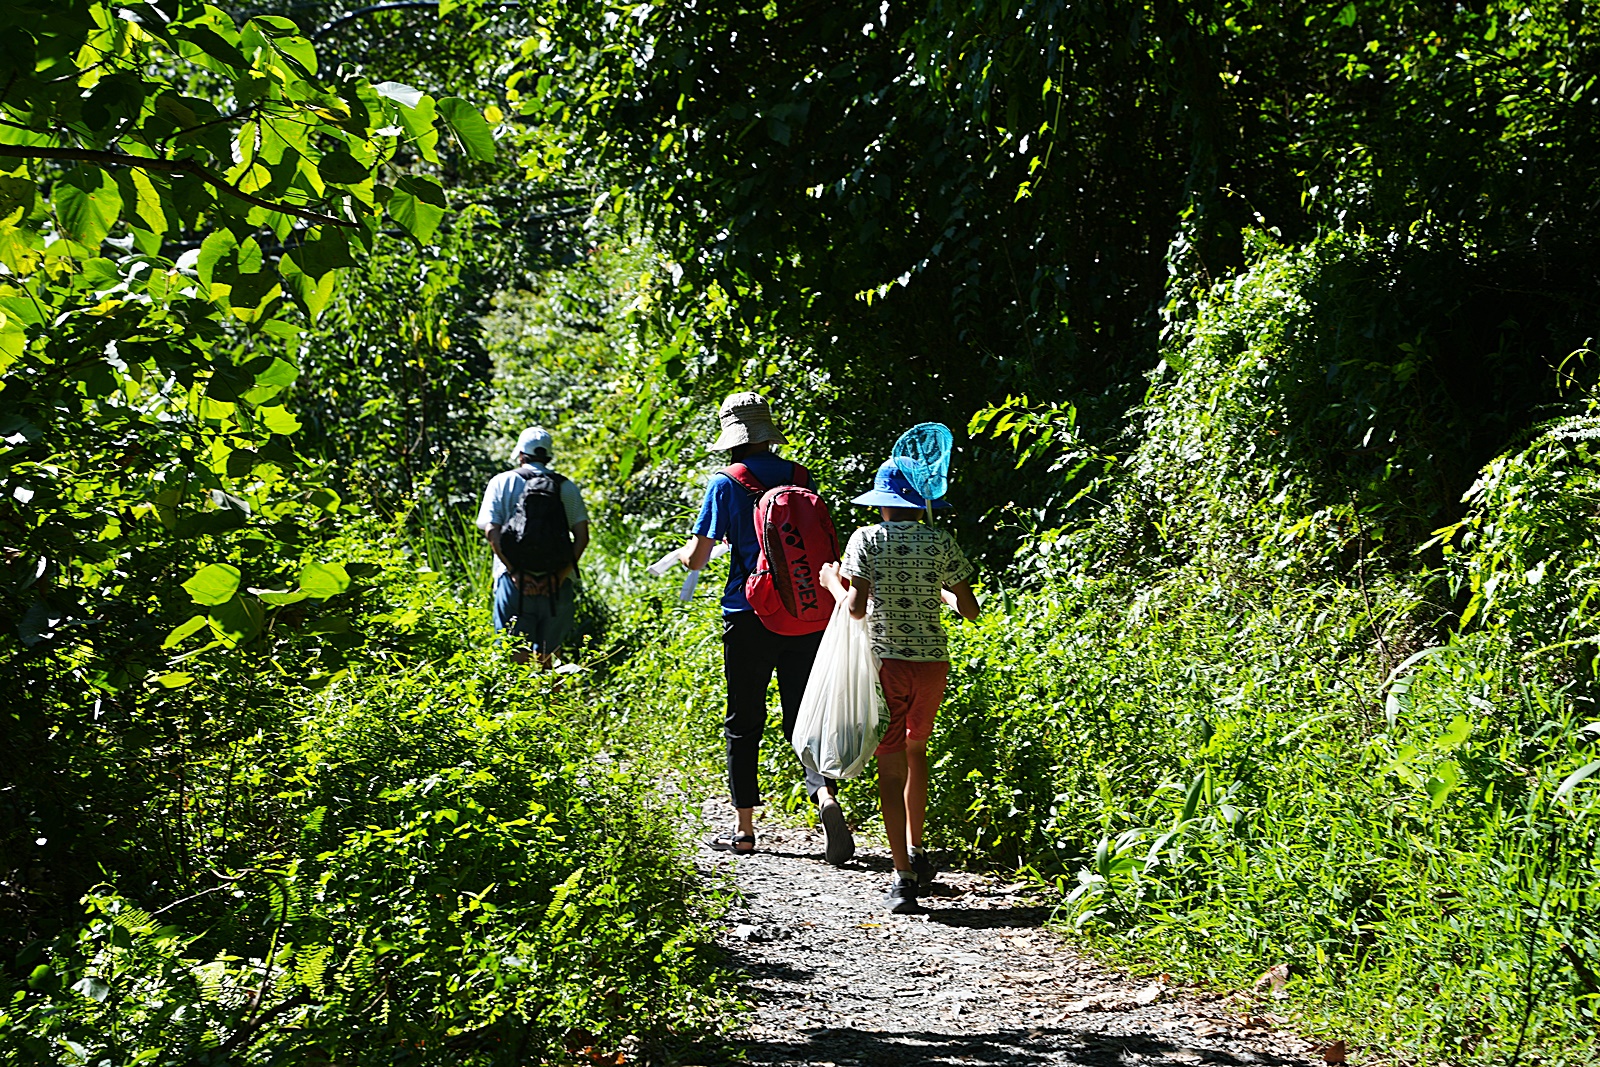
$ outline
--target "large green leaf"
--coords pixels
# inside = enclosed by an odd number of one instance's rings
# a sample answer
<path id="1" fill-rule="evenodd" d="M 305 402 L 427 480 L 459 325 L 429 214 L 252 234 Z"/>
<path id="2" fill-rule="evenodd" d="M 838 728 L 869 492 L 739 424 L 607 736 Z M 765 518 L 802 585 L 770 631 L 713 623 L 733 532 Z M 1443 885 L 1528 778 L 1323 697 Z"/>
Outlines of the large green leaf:
<path id="1" fill-rule="evenodd" d="M 52 200 L 61 234 L 91 254 L 96 254 L 118 218 L 122 207 L 122 200 L 115 179 L 104 169 L 82 165 L 75 167 L 56 183 L 52 193 Z"/>
<path id="2" fill-rule="evenodd" d="M 313 323 L 318 320 L 333 294 L 337 277 L 331 270 L 320 277 L 314 277 L 303 270 L 291 256 L 286 255 L 279 262 L 279 272 L 285 289 L 302 308 Z"/>
<path id="3" fill-rule="evenodd" d="M 0 175 L 0 222 L 8 221 L 14 223 L 22 221 L 32 212 L 37 192 L 36 183 L 25 177 L 5 175 Z"/>
<path id="4" fill-rule="evenodd" d="M 208 623 L 207 615 L 197 614 L 171 631 L 161 646 L 165 649 L 176 647 Z"/>
<path id="5" fill-rule="evenodd" d="M 304 242 L 290 251 L 287 256 L 307 275 L 314 279 L 320 279 L 331 270 L 357 265 L 351 254 L 347 237 L 342 231 L 326 227 L 317 239 Z"/>
<path id="6" fill-rule="evenodd" d="M 259 600 L 236 594 L 223 603 L 216 605 L 210 616 L 210 622 L 228 643 L 236 645 L 246 642 L 259 633 L 265 618 L 265 609 Z"/>
<path id="7" fill-rule="evenodd" d="M 309 596 L 320 599 L 325 599 L 342 593 L 348 589 L 350 584 L 350 577 L 343 567 L 337 564 L 326 564 L 314 562 L 305 565 L 300 572 L 299 581 L 300 588 Z"/>
<path id="8" fill-rule="evenodd" d="M 364 181 L 370 176 L 370 170 L 352 155 L 343 145 L 339 144 L 323 154 L 317 162 L 318 173 L 325 182 L 343 184 L 356 184 Z"/>
<path id="9" fill-rule="evenodd" d="M 257 416 L 262 425 L 272 434 L 290 435 L 298 431 L 302 424 L 298 418 L 281 406 L 268 406 L 258 409 Z"/>
<path id="10" fill-rule="evenodd" d="M 459 97 L 446 97 L 439 100 L 437 106 L 469 156 L 476 160 L 490 162 L 495 158 L 495 142 L 491 128 L 479 110 L 467 101 Z"/>
<path id="11" fill-rule="evenodd" d="M 188 592 L 195 603 L 207 606 L 213 606 L 227 603 L 237 592 L 241 578 L 241 571 L 232 565 L 214 563 L 206 566 L 182 584 L 184 589 Z"/>
<path id="12" fill-rule="evenodd" d="M 249 69 L 250 63 L 234 44 L 229 42 L 212 29 L 202 26 L 184 28 L 180 33 L 181 37 L 197 47 L 207 56 L 226 67 Z"/>
<path id="13" fill-rule="evenodd" d="M 224 267 L 225 275 L 216 281 L 228 281 L 226 263 L 227 257 L 237 253 L 238 242 L 231 232 L 225 229 L 218 229 L 207 235 L 202 242 L 195 265 L 196 271 L 202 283 L 209 288 L 220 265 Z"/>
<path id="14" fill-rule="evenodd" d="M 405 177 L 400 180 L 389 201 L 388 210 L 391 217 L 418 241 L 427 242 L 431 239 L 443 217 L 445 204 L 443 191 L 437 184 L 426 178 Z"/>

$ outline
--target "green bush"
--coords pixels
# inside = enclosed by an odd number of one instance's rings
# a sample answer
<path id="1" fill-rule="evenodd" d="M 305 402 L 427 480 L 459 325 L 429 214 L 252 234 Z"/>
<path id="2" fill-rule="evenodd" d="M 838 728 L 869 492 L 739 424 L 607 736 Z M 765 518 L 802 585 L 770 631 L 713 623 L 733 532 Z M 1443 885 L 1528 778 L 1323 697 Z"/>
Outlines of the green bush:
<path id="1" fill-rule="evenodd" d="M 318 690 L 286 672 L 249 689 L 252 711 L 172 757 L 174 774 L 149 800 L 144 820 L 175 843 L 162 859 L 107 866 L 111 881 L 87 894 L 84 913 L 23 948 L 7 977 L 0 1035 L 5 1063 L 307 1063 L 311 1062 L 520 1063 L 584 1046 L 615 1048 L 630 1034 L 650 1042 L 704 1026 L 725 996 L 705 954 L 713 899 L 700 887 L 643 767 L 617 758 L 581 682 L 529 674 L 491 640 L 483 605 L 462 606 L 437 574 L 410 562 L 393 540 L 370 534 L 341 548 L 376 569 L 353 619 L 363 653 Z M 213 677 L 199 658 L 189 687 L 222 696 L 238 658 L 217 662 Z M 119 769 L 99 766 L 113 791 Z M 153 867 L 162 875 L 154 884 L 137 875 Z"/>
<path id="2" fill-rule="evenodd" d="M 1561 422 L 1484 469 L 1457 524 L 1439 531 L 1449 555 L 1417 554 L 1452 506 L 1441 441 L 1458 416 L 1427 346 L 1389 346 L 1348 327 L 1369 297 L 1374 251 L 1354 242 L 1266 255 L 1244 276 L 1203 296 L 1192 317 L 1177 323 L 1128 447 L 1085 489 L 1080 522 L 1036 537 L 1020 558 L 1027 584 L 990 591 L 988 617 L 955 633 L 951 689 L 936 732 L 931 832 L 971 860 L 1027 866 L 1059 886 L 1062 917 L 1099 945 L 1137 964 L 1239 986 L 1278 962 L 1290 964 L 1295 1002 L 1313 1021 L 1431 1062 L 1500 1062 L 1516 1046 L 1537 1047 L 1546 1062 L 1592 1062 L 1600 951 L 1590 903 L 1600 884 L 1592 843 L 1600 808 L 1592 701 L 1594 459 L 1589 416 Z M 1064 419 L 1014 411 L 1030 432 L 1054 432 L 1070 454 Z"/>

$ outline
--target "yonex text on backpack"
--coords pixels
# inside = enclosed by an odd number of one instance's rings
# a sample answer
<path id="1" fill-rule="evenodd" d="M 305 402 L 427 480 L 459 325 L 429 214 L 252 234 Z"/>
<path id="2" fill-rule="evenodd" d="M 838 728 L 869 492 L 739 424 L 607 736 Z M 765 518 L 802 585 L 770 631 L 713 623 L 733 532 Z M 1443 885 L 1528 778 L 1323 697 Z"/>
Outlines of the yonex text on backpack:
<path id="1" fill-rule="evenodd" d="M 501 551 L 511 569 L 522 574 L 556 574 L 574 563 L 573 543 L 565 511 L 560 498 L 560 487 L 567 480 L 557 473 L 524 468 L 516 471 L 524 480 L 523 491 L 512 515 L 502 529 L 500 540 Z"/>
<path id="2" fill-rule="evenodd" d="M 826 627 L 834 607 L 834 597 L 818 580 L 821 565 L 839 560 L 840 546 L 828 508 L 817 494 L 797 483 L 766 488 L 743 463 L 736 463 L 722 472 L 758 497 L 754 518 L 759 550 L 756 568 L 745 581 L 746 597 L 766 628 L 778 634 L 795 635 L 819 632 Z M 809 482 L 806 468 L 794 463 L 791 483 Z"/>

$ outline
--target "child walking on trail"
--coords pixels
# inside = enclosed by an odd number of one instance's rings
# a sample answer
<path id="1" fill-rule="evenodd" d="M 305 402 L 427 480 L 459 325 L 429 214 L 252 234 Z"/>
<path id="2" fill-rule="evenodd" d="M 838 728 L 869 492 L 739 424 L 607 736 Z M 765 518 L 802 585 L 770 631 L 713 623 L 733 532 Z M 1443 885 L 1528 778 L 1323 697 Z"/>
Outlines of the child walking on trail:
<path id="1" fill-rule="evenodd" d="M 872 644 L 881 662 L 880 676 L 890 723 L 876 751 L 881 805 L 895 872 L 884 903 L 891 913 L 912 913 L 921 910 L 917 897 L 934 879 L 932 859 L 922 846 L 929 777 L 927 745 L 950 672 L 946 640 L 940 616 L 942 605 L 948 605 L 966 620 L 975 620 L 981 611 L 970 584 L 973 568 L 947 531 L 923 521 L 928 505 L 892 460 L 878 468 L 873 489 L 852 503 L 879 507 L 883 522 L 858 529 L 851 537 L 839 564 L 823 567 L 821 578 L 856 618 L 867 617 Z M 950 506 L 942 497 L 931 504 L 937 510 Z"/>

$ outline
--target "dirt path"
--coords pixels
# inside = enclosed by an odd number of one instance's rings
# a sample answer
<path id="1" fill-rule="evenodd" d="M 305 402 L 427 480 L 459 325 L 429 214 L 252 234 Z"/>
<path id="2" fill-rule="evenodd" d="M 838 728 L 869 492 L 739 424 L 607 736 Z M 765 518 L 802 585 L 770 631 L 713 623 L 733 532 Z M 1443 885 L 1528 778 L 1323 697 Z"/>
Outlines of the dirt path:
<path id="1" fill-rule="evenodd" d="M 702 848 L 697 862 L 708 875 L 732 872 L 745 900 L 729 914 L 720 941 L 745 974 L 758 1006 L 739 1045 L 752 1064 L 813 1064 L 819 1067 L 932 1064 L 1077 1065 L 1168 1064 L 1325 1064 L 1324 1055 L 1311 1044 L 1274 1028 L 1264 1006 L 1242 999 L 1207 998 L 1107 972 L 1041 928 L 1050 911 L 1020 894 L 1023 889 L 962 872 L 941 872 L 924 916 L 889 916 L 880 903 L 891 868 L 886 851 L 865 848 L 843 869 L 824 864 L 820 832 L 763 828 L 759 854 L 737 858 Z M 730 813 L 721 802 L 706 802 L 706 815 L 720 826 Z"/>

